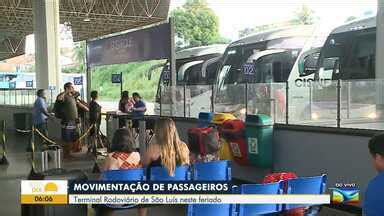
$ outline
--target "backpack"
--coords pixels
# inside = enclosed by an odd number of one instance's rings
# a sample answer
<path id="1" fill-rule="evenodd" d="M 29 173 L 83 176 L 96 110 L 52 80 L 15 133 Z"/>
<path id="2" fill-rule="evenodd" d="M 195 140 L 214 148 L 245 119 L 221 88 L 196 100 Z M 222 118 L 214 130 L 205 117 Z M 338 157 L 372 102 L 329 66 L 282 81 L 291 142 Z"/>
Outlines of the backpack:
<path id="1" fill-rule="evenodd" d="M 63 119 L 64 117 L 64 101 L 62 100 L 57 100 L 57 98 L 54 104 L 53 110 L 55 117 L 60 118 L 58 119 Z"/>

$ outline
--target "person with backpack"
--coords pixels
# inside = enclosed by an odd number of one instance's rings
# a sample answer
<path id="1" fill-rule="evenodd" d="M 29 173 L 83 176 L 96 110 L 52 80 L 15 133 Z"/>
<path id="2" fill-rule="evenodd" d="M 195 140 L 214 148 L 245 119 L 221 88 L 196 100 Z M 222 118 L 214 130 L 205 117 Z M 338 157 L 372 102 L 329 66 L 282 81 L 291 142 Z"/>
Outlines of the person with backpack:
<path id="1" fill-rule="evenodd" d="M 54 106 L 56 118 L 57 117 L 61 119 L 62 128 L 62 132 L 63 148 L 64 157 L 69 158 L 71 150 L 76 142 L 79 136 L 78 132 L 79 126 L 78 128 L 79 120 L 78 111 L 78 107 L 87 111 L 89 111 L 86 106 L 76 99 L 76 93 L 73 85 L 70 81 L 64 84 L 64 91 L 57 96 L 56 101 Z"/>

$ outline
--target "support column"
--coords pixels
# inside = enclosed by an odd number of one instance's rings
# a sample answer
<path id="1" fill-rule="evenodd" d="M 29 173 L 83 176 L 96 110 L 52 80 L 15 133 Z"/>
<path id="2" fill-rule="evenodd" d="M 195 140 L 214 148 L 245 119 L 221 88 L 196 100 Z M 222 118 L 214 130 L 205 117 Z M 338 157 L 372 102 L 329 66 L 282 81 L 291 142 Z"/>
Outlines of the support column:
<path id="1" fill-rule="evenodd" d="M 384 62 L 384 39 L 383 41 L 384 35 L 384 0 L 378 0 L 378 7 L 376 21 L 376 61 L 375 76 L 378 81 L 376 81 L 376 105 L 379 116 L 382 118 L 384 117 Z"/>
<path id="2" fill-rule="evenodd" d="M 36 84 L 37 88 L 48 89 L 49 86 L 55 86 L 57 90 L 61 88 L 61 74 L 59 58 L 60 57 L 59 36 L 59 0 L 33 0 L 33 12 L 35 43 L 35 57 L 36 79 Z"/>
<path id="3" fill-rule="evenodd" d="M 384 79 L 384 40 L 382 40 L 384 37 L 384 0 L 378 0 L 378 7 L 377 16 L 376 23 L 377 21 L 376 34 L 376 69 L 375 71 L 376 79 Z"/>

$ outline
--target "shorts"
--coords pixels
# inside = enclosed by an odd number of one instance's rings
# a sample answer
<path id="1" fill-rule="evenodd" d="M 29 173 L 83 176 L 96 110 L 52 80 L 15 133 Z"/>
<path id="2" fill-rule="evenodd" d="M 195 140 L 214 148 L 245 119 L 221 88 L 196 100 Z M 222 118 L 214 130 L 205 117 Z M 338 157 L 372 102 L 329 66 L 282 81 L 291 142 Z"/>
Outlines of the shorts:
<path id="1" fill-rule="evenodd" d="M 73 123 L 67 123 L 69 124 L 62 125 L 62 129 L 61 132 L 62 136 L 62 140 L 66 142 L 75 142 L 78 138 L 79 136 L 77 124 Z"/>

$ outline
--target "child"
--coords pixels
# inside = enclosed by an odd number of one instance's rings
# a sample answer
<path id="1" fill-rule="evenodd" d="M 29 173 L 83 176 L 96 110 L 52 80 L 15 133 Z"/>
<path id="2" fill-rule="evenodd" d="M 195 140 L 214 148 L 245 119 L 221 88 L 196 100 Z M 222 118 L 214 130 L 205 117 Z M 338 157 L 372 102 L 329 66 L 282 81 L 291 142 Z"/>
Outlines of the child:
<path id="1" fill-rule="evenodd" d="M 369 182 L 365 195 L 364 203 L 363 207 L 364 215 L 371 216 L 377 216 L 384 215 L 384 204 L 383 206 L 384 200 L 384 133 L 376 135 L 370 139 L 368 147 L 373 160 L 373 165 L 379 174 Z"/>

